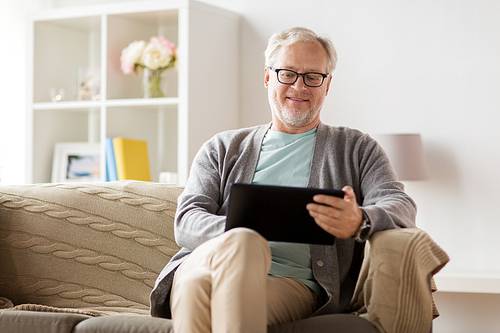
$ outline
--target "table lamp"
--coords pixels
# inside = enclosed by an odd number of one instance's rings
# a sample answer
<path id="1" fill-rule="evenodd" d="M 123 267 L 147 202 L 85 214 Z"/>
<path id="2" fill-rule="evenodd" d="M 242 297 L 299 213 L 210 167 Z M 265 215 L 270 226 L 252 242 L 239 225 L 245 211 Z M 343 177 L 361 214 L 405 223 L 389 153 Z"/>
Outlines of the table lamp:
<path id="1" fill-rule="evenodd" d="M 392 165 L 396 172 L 400 181 L 426 180 L 428 176 L 422 141 L 420 134 L 382 134 L 380 135 L 374 135 L 374 137 L 380 144 L 388 155 Z"/>

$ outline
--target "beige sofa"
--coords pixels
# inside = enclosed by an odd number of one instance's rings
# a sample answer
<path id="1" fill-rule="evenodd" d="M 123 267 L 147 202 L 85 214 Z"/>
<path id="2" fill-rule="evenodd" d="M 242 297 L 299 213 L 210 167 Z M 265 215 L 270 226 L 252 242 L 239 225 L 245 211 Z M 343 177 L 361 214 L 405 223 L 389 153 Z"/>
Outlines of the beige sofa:
<path id="1" fill-rule="evenodd" d="M 149 294 L 160 271 L 169 259 L 178 249 L 173 237 L 173 218 L 175 213 L 177 196 L 182 192 L 180 188 L 152 183 L 127 181 L 108 183 L 45 184 L 22 186 L 0 186 L 0 298 L 0 306 L 6 307 L 17 305 L 14 309 L 24 311 L 0 311 L 0 332 L 71 332 L 74 326 L 74 332 L 105 332 L 129 332 L 123 327 L 148 326 L 147 332 L 169 332 L 170 321 L 149 317 Z M 111 330 L 102 330 L 103 325 L 123 328 Z"/>
<path id="2" fill-rule="evenodd" d="M 0 332 L 70 332 L 79 333 L 102 332 L 145 332 L 149 333 L 172 332 L 171 320 L 154 317 L 149 316 L 149 296 L 156 278 L 163 267 L 178 249 L 173 236 L 173 220 L 178 195 L 182 192 L 181 188 L 162 184 L 130 181 L 119 182 L 21 185 L 0 185 Z M 311 318 L 286 325 L 271 327 L 268 332 L 375 332 L 374 327 L 366 320 L 353 315 L 329 315 Z"/>

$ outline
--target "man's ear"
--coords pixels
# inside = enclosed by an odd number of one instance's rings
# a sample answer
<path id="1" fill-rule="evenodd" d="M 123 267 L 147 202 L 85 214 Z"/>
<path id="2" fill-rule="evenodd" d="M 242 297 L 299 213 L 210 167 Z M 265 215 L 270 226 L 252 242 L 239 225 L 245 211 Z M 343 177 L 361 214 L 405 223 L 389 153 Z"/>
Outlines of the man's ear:
<path id="1" fill-rule="evenodd" d="M 264 85 L 267 90 L 269 86 L 269 81 L 270 77 L 269 68 L 267 67 L 265 67 L 265 72 Z"/>
<path id="2" fill-rule="evenodd" d="M 325 93 L 325 96 L 327 96 L 330 88 L 330 86 L 332 79 L 332 75 L 330 75 L 327 79 L 326 85 L 327 83 L 327 85 Z"/>

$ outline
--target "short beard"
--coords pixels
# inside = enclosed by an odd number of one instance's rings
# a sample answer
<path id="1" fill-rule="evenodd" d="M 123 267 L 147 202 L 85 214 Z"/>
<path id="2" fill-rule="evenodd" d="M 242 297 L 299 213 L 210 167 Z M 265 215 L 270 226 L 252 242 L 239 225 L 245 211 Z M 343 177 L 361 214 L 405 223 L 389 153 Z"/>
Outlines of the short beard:
<path id="1" fill-rule="evenodd" d="M 289 126 L 300 128 L 300 127 L 304 127 L 312 123 L 319 113 L 319 109 L 317 110 L 308 110 L 305 112 L 300 113 L 289 109 L 280 105 L 281 106 L 276 106 L 274 111 L 276 115 L 281 121 Z"/>

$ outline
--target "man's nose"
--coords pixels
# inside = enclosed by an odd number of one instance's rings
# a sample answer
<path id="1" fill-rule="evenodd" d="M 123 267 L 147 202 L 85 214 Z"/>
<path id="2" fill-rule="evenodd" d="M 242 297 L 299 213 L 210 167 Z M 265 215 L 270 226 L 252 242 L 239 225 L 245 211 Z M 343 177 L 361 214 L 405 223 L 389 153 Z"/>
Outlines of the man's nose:
<path id="1" fill-rule="evenodd" d="M 298 75 L 296 82 L 293 85 L 293 87 L 297 90 L 303 90 L 307 89 L 307 87 L 309 86 L 305 85 L 303 73 L 302 75 Z"/>

